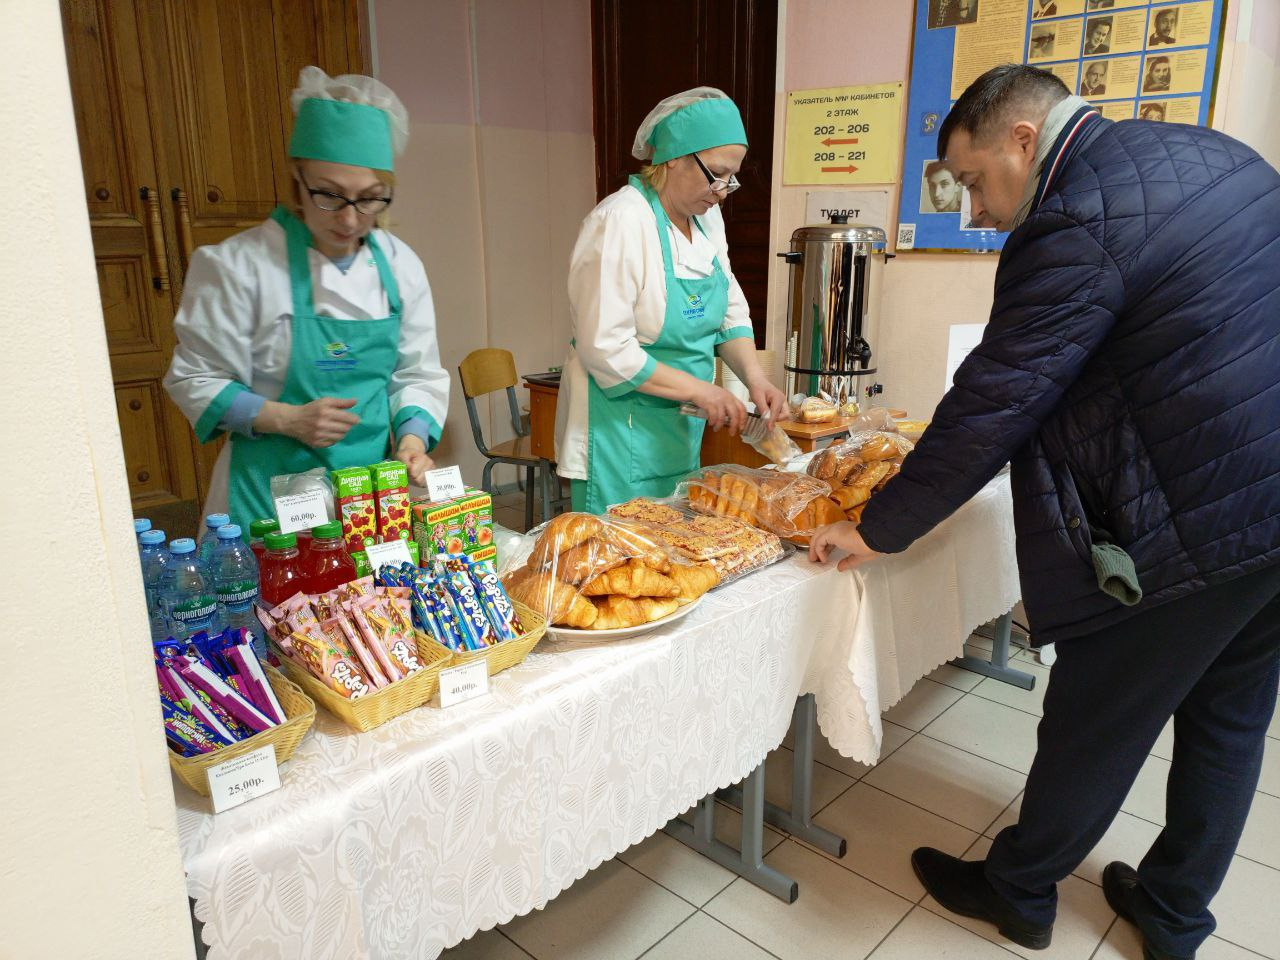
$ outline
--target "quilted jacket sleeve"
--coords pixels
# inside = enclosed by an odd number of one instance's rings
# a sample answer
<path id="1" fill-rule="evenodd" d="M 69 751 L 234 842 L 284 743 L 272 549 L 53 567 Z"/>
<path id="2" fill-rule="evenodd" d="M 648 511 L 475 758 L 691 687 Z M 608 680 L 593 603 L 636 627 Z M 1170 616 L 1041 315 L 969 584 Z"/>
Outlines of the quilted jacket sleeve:
<path id="1" fill-rule="evenodd" d="M 1119 268 L 1093 234 L 1101 225 L 1086 226 L 1057 210 L 1043 209 L 1010 236 L 997 274 L 994 306 L 982 340 L 957 370 L 952 388 L 943 398 L 926 433 L 897 476 L 867 504 L 859 528 L 864 540 L 875 550 L 888 553 L 903 551 L 975 495 L 1035 434 L 1111 330 L 1123 305 L 1124 289 Z"/>

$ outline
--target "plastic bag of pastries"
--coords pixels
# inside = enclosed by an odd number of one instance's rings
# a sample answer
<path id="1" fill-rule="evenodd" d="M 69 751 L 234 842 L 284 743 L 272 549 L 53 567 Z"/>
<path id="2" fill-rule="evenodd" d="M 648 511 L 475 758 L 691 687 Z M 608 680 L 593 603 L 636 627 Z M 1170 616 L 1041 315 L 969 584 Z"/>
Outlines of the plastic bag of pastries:
<path id="1" fill-rule="evenodd" d="M 545 615 L 550 625 L 586 630 L 638 626 L 665 616 L 708 590 L 719 580 L 695 569 L 648 526 L 636 520 L 569 512 L 555 518 L 529 535 L 535 539 L 525 562 L 507 568 L 502 579 L 510 595 Z"/>
<path id="2" fill-rule="evenodd" d="M 876 430 L 853 434 L 850 438 L 819 453 L 810 463 L 807 469 L 808 474 L 829 484 L 832 489 L 831 500 L 844 514 L 847 519 L 855 520 L 860 518 L 862 506 L 891 479 L 899 472 L 904 458 L 915 446 L 897 432 Z"/>
<path id="3" fill-rule="evenodd" d="M 807 542 L 808 536 L 814 529 L 842 519 L 843 515 L 829 499 L 831 484 L 805 474 L 768 470 L 755 470 L 734 465 L 702 468 L 683 482 L 677 492 L 687 497 L 692 509 L 701 513 L 736 518 L 797 542 Z"/>

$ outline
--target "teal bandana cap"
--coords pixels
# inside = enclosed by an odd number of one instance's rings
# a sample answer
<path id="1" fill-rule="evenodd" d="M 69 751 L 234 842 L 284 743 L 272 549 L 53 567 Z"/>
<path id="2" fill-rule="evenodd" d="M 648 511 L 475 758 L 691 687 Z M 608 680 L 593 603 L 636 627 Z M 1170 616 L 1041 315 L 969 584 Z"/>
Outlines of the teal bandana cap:
<path id="1" fill-rule="evenodd" d="M 732 100 L 726 98 L 702 99 L 677 110 L 662 120 L 655 128 L 648 142 L 655 148 L 651 162 L 655 166 L 677 157 L 728 144 L 747 145 L 746 133 L 739 110 Z"/>
<path id="2" fill-rule="evenodd" d="M 300 105 L 289 147 L 289 154 L 292 158 L 317 160 L 387 171 L 394 170 L 390 120 L 386 112 L 376 107 L 343 101 L 314 98 L 308 98 Z"/>

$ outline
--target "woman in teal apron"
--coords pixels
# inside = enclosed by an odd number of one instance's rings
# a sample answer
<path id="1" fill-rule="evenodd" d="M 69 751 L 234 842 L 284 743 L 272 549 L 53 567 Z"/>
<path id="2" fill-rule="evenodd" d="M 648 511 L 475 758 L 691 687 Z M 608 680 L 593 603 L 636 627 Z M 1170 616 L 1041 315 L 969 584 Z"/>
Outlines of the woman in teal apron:
<path id="1" fill-rule="evenodd" d="M 736 176 L 746 152 L 746 132 L 735 104 L 717 89 L 699 88 L 663 100 L 641 125 L 633 153 L 647 164 L 627 185 L 601 202 L 584 221 L 572 258 L 569 282 L 574 331 L 558 402 L 557 453 L 559 474 L 572 480 L 574 509 L 596 513 L 635 496 L 668 497 L 682 478 L 697 467 L 704 426 L 738 432 L 746 422 L 743 402 L 713 383 L 717 353 L 745 385 L 758 410 L 779 417 L 785 404 L 782 392 L 768 381 L 758 362 L 748 307 L 730 268 L 719 204 L 739 186 Z M 708 412 L 706 421 L 679 413 L 686 400 Z"/>
<path id="2" fill-rule="evenodd" d="M 329 77 L 316 67 L 304 68 L 293 98 L 297 117 L 290 145 L 298 197 L 296 209 L 278 208 L 267 222 L 193 254 L 175 327 L 179 342 L 164 384 L 205 443 L 226 431 L 231 440 L 215 465 L 205 511 L 228 512 L 239 524 L 274 515 L 269 480 L 275 475 L 370 464 L 395 454 L 417 479 L 432 465 L 428 454 L 440 437 L 448 402 L 449 377 L 440 364 L 432 299 L 420 259 L 401 241 L 377 227 L 391 201 L 393 159 L 407 137 L 407 115 L 393 92 L 371 77 Z"/>

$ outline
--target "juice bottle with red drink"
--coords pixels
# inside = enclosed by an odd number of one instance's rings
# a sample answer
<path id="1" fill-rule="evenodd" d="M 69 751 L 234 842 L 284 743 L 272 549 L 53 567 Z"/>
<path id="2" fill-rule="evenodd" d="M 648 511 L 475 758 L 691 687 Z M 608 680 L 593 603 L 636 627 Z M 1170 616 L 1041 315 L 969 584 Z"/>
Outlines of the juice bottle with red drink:
<path id="1" fill-rule="evenodd" d="M 295 594 L 306 589 L 306 572 L 302 565 L 295 534 L 268 533 L 264 539 L 266 550 L 261 564 L 260 577 L 260 593 L 262 601 L 273 608 Z"/>
<path id="2" fill-rule="evenodd" d="M 264 538 L 267 533 L 279 532 L 279 523 L 275 518 L 252 520 L 250 527 L 249 545 L 261 567 L 266 550 Z"/>
<path id="3" fill-rule="evenodd" d="M 333 521 L 311 529 L 312 541 L 306 561 L 308 573 L 307 592 L 314 594 L 326 593 L 357 578 L 355 562 L 347 552 L 341 522 Z"/>

